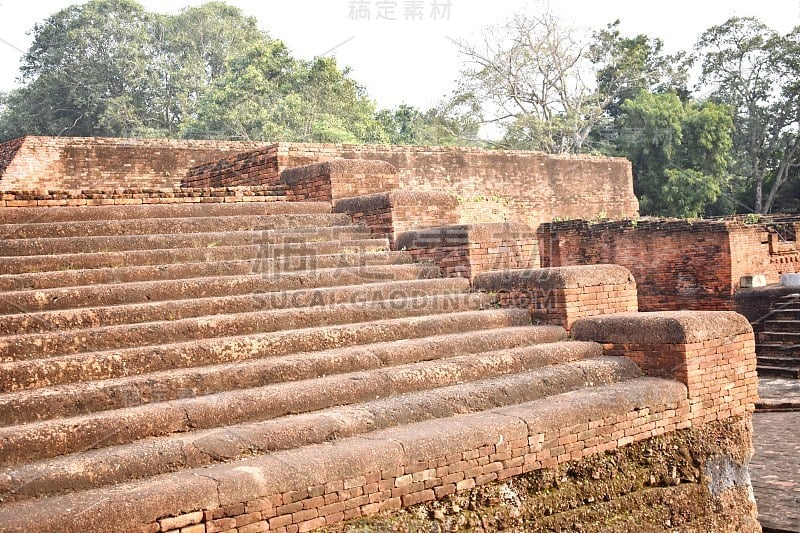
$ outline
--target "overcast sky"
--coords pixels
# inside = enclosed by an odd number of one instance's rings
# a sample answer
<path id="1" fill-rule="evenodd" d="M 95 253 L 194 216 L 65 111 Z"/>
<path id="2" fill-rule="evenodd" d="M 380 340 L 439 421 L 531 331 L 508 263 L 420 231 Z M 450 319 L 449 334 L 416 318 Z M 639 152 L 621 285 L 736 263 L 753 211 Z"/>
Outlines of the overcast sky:
<path id="1" fill-rule="evenodd" d="M 296 56 L 307 58 L 329 53 L 335 55 L 340 65 L 351 67 L 353 76 L 367 88 L 371 97 L 382 107 L 392 107 L 404 102 L 425 108 L 447 95 L 458 75 L 459 59 L 451 40 L 475 34 L 485 25 L 500 22 L 523 6 L 542 6 L 541 2 L 521 0 L 342 0 L 228 0 L 249 15 L 255 16 L 263 30 L 287 43 Z M 564 0 L 551 3 L 551 10 L 578 26 L 598 28 L 620 18 L 624 34 L 644 33 L 662 38 L 668 50 L 689 49 L 704 29 L 722 22 L 732 15 L 756 15 L 776 30 L 786 32 L 800 23 L 800 0 L 731 0 L 712 2 L 700 0 L 638 1 L 614 0 Z M 0 92 L 14 88 L 22 51 L 30 46 L 31 37 L 27 34 L 33 25 L 65 6 L 78 2 L 63 0 L 0 0 Z M 139 0 L 148 10 L 174 13 L 187 6 L 203 4 L 203 0 Z M 358 7 L 362 18 L 355 20 Z"/>

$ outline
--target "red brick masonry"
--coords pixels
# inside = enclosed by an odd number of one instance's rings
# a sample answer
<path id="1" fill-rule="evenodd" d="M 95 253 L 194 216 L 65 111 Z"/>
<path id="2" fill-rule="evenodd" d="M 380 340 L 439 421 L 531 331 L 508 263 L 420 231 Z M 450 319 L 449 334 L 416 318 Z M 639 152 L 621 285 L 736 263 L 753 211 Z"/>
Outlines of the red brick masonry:
<path id="1" fill-rule="evenodd" d="M 539 264 L 539 256 L 535 234 L 525 224 L 513 223 L 488 223 L 484 224 L 457 225 L 407 232 L 398 237 L 396 247 L 410 252 L 417 261 L 428 261 L 440 266 L 445 277 L 464 277 L 473 279 L 480 274 L 491 270 L 537 268 Z"/>
<path id="2" fill-rule="evenodd" d="M 658 313 L 633 313 L 583 319 L 575 324 L 571 334 L 577 340 L 590 340 L 602 343 L 606 354 L 632 358 L 648 376 L 661 377 L 678 380 L 687 386 L 690 410 L 688 420 L 698 424 L 753 412 L 758 396 L 758 380 L 756 371 L 755 344 L 752 328 L 746 318 L 735 312 L 662 312 Z"/>
<path id="3" fill-rule="evenodd" d="M 374 234 L 388 238 L 394 249 L 396 236 L 409 231 L 458 223 L 458 203 L 454 196 L 441 192 L 420 192 L 393 191 L 342 199 L 334 204 L 334 212 L 350 214 L 354 223 L 368 225 Z"/>
<path id="4" fill-rule="evenodd" d="M 226 187 L 207 189 L 127 189 L 105 190 L 73 190 L 63 191 L 45 190 L 23 191 L 0 191 L 0 207 L 10 208 L 109 205 L 129 205 L 191 203 L 228 203 L 251 202 L 269 202 L 289 198 L 281 187 Z"/>
<path id="5" fill-rule="evenodd" d="M 296 201 L 335 201 L 339 199 L 394 190 L 399 188 L 397 169 L 388 163 L 374 160 L 335 159 L 330 161 L 286 170 L 281 173 L 281 183 L 286 186 Z"/>
<path id="6" fill-rule="evenodd" d="M 626 268 L 615 265 L 594 265 L 594 266 L 498 271 L 481 274 L 473 281 L 475 290 L 497 293 L 500 307 L 521 307 L 529 309 L 534 323 L 560 325 L 569 332 L 576 321 L 585 317 L 637 311 L 637 299 L 636 284 L 630 272 Z"/>

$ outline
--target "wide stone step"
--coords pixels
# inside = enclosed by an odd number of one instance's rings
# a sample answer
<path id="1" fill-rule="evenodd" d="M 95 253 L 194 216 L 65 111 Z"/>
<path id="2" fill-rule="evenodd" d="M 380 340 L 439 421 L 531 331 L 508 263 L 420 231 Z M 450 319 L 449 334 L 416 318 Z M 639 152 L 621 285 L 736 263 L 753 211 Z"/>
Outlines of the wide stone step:
<path id="1" fill-rule="evenodd" d="M 366 238 L 371 232 L 367 226 L 346 225 L 317 228 L 306 228 L 283 230 L 193 233 L 185 234 L 161 234 L 82 237 L 61 237 L 30 239 L 10 239 L 0 240 L 0 255 L 11 256 L 18 256 L 104 252 L 148 249 L 197 248 L 218 246 L 263 245 L 310 242 L 338 239 L 340 240 Z"/>
<path id="2" fill-rule="evenodd" d="M 203 277 L 260 274 L 270 274 L 282 271 L 311 270 L 329 268 L 341 268 L 406 264 L 413 262 L 413 258 L 410 254 L 402 252 L 369 252 L 329 255 L 264 259 L 256 259 L 168 264 L 155 266 L 132 266 L 19 274 L 0 275 L 0 291 L 35 290 L 63 287 L 104 284 L 125 283 L 144 281 L 173 280 Z"/>
<path id="3" fill-rule="evenodd" d="M 214 315 L 177 320 L 118 325 L 84 329 L 0 337 L 0 360 L 7 362 L 48 358 L 81 353 L 149 346 L 163 343 L 165 339 L 175 342 L 212 338 L 248 335 L 286 330 L 373 321 L 377 319 L 389 319 L 452 312 L 461 312 L 485 308 L 493 301 L 489 295 L 474 293 L 469 294 L 439 295 L 368 302 Z"/>
<path id="4" fill-rule="evenodd" d="M 796 308 L 792 308 L 778 309 L 774 309 L 768 314 L 769 320 L 781 320 L 800 321 L 800 308 Z"/>
<path id="5" fill-rule="evenodd" d="M 214 217 L 253 215 L 329 214 L 332 210 L 328 202 L 278 202 L 204 203 L 195 203 L 103 206 L 48 207 L 17 209 L 0 209 L 0 224 L 57 223 L 79 221 L 108 221 L 159 218 Z"/>
<path id="6" fill-rule="evenodd" d="M 535 432 L 550 433 L 569 428 L 576 423 L 609 417 L 624 417 L 637 410 L 646 409 L 657 410 L 685 399 L 687 390 L 681 383 L 651 378 L 637 378 L 597 387 L 586 387 L 535 400 L 462 415 L 431 419 L 370 432 L 367 439 L 357 436 L 338 439 L 329 442 L 263 454 L 235 461 L 155 476 L 144 480 L 0 506 L 0 522 L 8 533 L 27 533 L 31 531 L 60 531 L 67 533 L 93 531 L 122 531 L 201 508 L 213 508 L 238 502 L 250 501 L 280 493 L 307 489 L 310 480 L 322 485 L 342 479 L 342 471 L 356 477 L 390 468 L 390 453 L 396 456 L 399 448 L 407 465 L 426 460 L 431 443 L 444 443 L 437 453 L 448 455 L 496 438 L 514 424 L 528 425 Z M 137 476 L 134 463 L 119 464 L 121 469 L 130 468 L 131 477 Z M 79 510 L 101 508 L 103 512 L 75 512 Z"/>
<path id="7" fill-rule="evenodd" d="M 792 379 L 796 379 L 800 378 L 800 363 L 793 367 L 789 366 L 784 366 L 783 364 L 777 365 L 772 365 L 773 361 L 768 360 L 763 362 L 759 361 L 757 365 L 757 372 L 760 377 L 772 377 Z"/>
<path id="8" fill-rule="evenodd" d="M 437 266 L 418 264 L 400 264 L 379 266 L 321 269 L 314 271 L 278 272 L 271 274 L 253 274 L 245 276 L 224 276 L 197 278 L 186 280 L 170 280 L 59 288 L 30 291 L 15 291 L 2 293 L 0 300 L 0 314 L 14 314 L 91 307 L 210 297 L 309 288 L 364 284 L 401 280 L 439 278 L 441 274 Z"/>
<path id="9" fill-rule="evenodd" d="M 760 343 L 756 345 L 756 352 L 759 357 L 765 356 L 774 357 L 795 357 L 800 359 L 800 344 L 793 345 L 789 344 Z"/>
<path id="10" fill-rule="evenodd" d="M 759 342 L 765 344 L 797 345 L 800 344 L 800 331 L 794 332 L 770 331 L 764 331 L 759 334 Z"/>
<path id="11" fill-rule="evenodd" d="M 0 395 L 0 426 L 12 425 L 115 409 L 216 393 L 227 390 L 257 387 L 267 384 L 308 379 L 319 376 L 358 371 L 499 350 L 507 350 L 545 343 L 553 343 L 566 339 L 563 328 L 548 326 L 529 326 L 485 330 L 396 341 L 278 357 L 258 359 L 237 363 L 164 371 L 125 378 L 86 382 L 17 392 Z M 541 356 L 542 361 L 558 362 L 564 351 L 580 348 L 584 354 L 599 355 L 596 345 L 589 347 L 574 343 L 550 346 Z"/>
<path id="12" fill-rule="evenodd" d="M 759 365 L 778 367 L 795 368 L 800 366 L 800 356 L 796 357 L 787 354 L 783 355 L 763 355 L 759 354 L 757 357 L 757 361 Z"/>
<path id="13" fill-rule="evenodd" d="M 0 393 L 72 383 L 124 377 L 176 369 L 235 362 L 382 342 L 488 329 L 531 325 L 529 312 L 523 308 L 461 312 L 438 315 L 430 315 L 333 326 L 281 331 L 252 335 L 195 340 L 185 342 L 101 352 L 78 354 L 46 359 L 38 359 L 0 364 Z"/>
<path id="14" fill-rule="evenodd" d="M 327 255 L 356 254 L 390 250 L 388 239 L 363 238 L 300 243 L 270 244 L 257 244 L 234 246 L 227 245 L 170 249 L 156 249 L 44 255 L 0 257 L 0 271 L 7 275 L 105 268 L 119 268 L 129 266 L 154 266 L 173 265 L 178 263 L 211 262 L 260 259 L 267 268 L 284 268 L 288 270 L 301 270 L 316 256 Z"/>
<path id="15" fill-rule="evenodd" d="M 469 356 L 323 377 L 296 382 L 283 383 L 192 398 L 158 403 L 82 416 L 0 428 L 0 465 L 6 466 L 104 447 L 126 444 L 146 438 L 267 420 L 339 406 L 357 404 L 374 400 L 510 374 L 512 383 L 507 382 L 482 393 L 509 398 L 511 403 L 527 401 L 524 391 L 539 390 L 536 398 L 577 389 L 592 383 L 602 384 L 640 377 L 642 372 L 632 361 L 622 358 L 610 358 L 570 364 L 558 364 L 533 374 L 518 375 L 525 370 L 542 366 L 541 350 L 521 351 L 511 360 L 502 354 Z M 403 409 L 403 402 L 397 402 L 395 413 Z M 308 444 L 300 440 L 291 447 Z M 576 352 L 569 352 L 568 357 L 577 357 Z M 385 416 L 394 416 L 390 410 Z"/>
<path id="16" fill-rule="evenodd" d="M 349 214 L 322 214 L 252 215 L 242 215 L 211 217 L 163 218 L 104 220 L 99 221 L 83 220 L 68 222 L 50 222 L 19 224 L 7 224 L 0 227 L 6 239 L 66 238 L 75 237 L 163 234 L 212 233 L 248 231 L 257 231 L 306 227 L 344 226 L 352 223 Z"/>
<path id="17" fill-rule="evenodd" d="M 775 318 L 765 321 L 764 324 L 765 332 L 777 332 L 796 333 L 800 333 L 800 320 L 784 319 L 779 319 Z"/>
<path id="18" fill-rule="evenodd" d="M 0 335 L 16 335 L 149 322 L 177 320 L 219 314 L 228 314 L 303 307 L 310 307 L 416 297 L 463 293 L 469 290 L 469 281 L 464 278 L 433 278 L 354 285 L 253 293 L 238 295 L 83 308 L 10 315 L 5 315 L 0 322 Z"/>
<path id="19" fill-rule="evenodd" d="M 434 387 L 366 401 L 344 407 L 330 407 L 303 414 L 292 414 L 259 422 L 206 429 L 195 429 L 159 438 L 151 438 L 46 460 L 0 470 L 0 477 L 14 481 L 5 486 L 0 482 L 0 498 L 10 501 L 87 489 L 153 476 L 181 468 L 191 468 L 241 459 L 247 456 L 295 448 L 368 432 L 438 418 L 442 418 L 530 401 L 591 386 L 596 387 L 640 377 L 639 369 L 628 360 L 617 358 L 591 358 L 598 351 L 589 346 L 577 343 L 569 348 L 550 345 L 459 358 L 444 362 L 464 383 L 446 385 L 449 380 L 437 379 Z M 412 374 L 429 377 L 434 365 L 426 363 L 395 370 L 402 387 L 415 388 L 416 383 L 405 383 Z M 547 354 L 552 349 L 559 350 L 558 355 Z M 499 359 L 502 364 L 492 364 Z"/>

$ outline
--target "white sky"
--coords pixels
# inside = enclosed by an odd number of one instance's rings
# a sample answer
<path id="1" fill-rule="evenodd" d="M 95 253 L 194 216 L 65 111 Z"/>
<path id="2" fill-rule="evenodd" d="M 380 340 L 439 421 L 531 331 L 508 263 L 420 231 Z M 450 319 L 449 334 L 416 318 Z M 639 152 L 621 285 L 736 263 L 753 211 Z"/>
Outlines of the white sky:
<path id="1" fill-rule="evenodd" d="M 258 19 L 260 27 L 274 37 L 282 39 L 297 57 L 309 58 L 325 53 L 334 48 L 339 65 L 352 67 L 352 76 L 367 87 L 370 95 L 383 108 L 405 103 L 426 108 L 448 94 L 458 75 L 459 59 L 449 38 L 461 38 L 477 32 L 484 26 L 500 22 L 522 6 L 538 5 L 526 0 L 450 0 L 450 19 L 432 20 L 431 5 L 434 1 L 444 4 L 447 0 L 415 0 L 423 5 L 423 20 L 404 20 L 405 6 L 414 0 L 359 0 L 371 10 L 372 20 L 350 20 L 351 0 L 227 0 Z M 756 15 L 776 30 L 786 32 L 800 23 L 800 0 L 731 0 L 712 2 L 700 0 L 640 1 L 613 0 L 564 0 L 551 3 L 551 10 L 577 25 L 599 29 L 615 19 L 621 19 L 623 34 L 645 34 L 662 38 L 668 50 L 689 49 L 703 30 L 725 20 L 732 15 Z M 78 2 L 66 0 L 0 0 L 0 92 L 14 88 L 21 56 L 31 43 L 29 31 L 35 24 L 65 6 Z M 203 4 L 203 0 L 139 0 L 149 11 L 176 12 L 185 6 Z M 375 20 L 380 2 L 395 6 L 396 21 Z"/>

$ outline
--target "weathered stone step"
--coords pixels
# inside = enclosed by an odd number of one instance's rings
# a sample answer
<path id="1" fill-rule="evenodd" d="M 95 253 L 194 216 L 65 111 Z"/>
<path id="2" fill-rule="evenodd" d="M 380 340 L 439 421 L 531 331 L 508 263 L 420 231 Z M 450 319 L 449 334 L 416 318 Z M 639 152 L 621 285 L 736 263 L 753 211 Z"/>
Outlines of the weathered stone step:
<path id="1" fill-rule="evenodd" d="M 168 249 L 156 249 L 45 255 L 0 257 L 0 272 L 7 274 L 19 274 L 133 266 L 157 266 L 181 263 L 224 261 L 259 259 L 264 262 L 265 269 L 276 263 L 277 268 L 292 270 L 304 269 L 313 257 L 325 255 L 355 254 L 389 250 L 388 239 L 365 238 L 302 243 L 268 244 L 257 244 L 234 246 L 217 246 Z"/>
<path id="2" fill-rule="evenodd" d="M 800 321 L 800 308 L 795 308 L 791 308 L 773 309 L 768 316 L 769 320 L 783 320 Z"/>
<path id="3" fill-rule="evenodd" d="M 391 469 L 393 462 L 401 460 L 409 464 L 427 459 L 419 454 L 441 444 L 441 456 L 458 453 L 510 431 L 515 424 L 528 427 L 528 433 L 550 433 L 602 417 L 624 417 L 636 410 L 649 408 L 654 411 L 686 399 L 686 388 L 678 382 L 651 378 L 637 378 L 598 387 L 588 387 L 532 401 L 459 416 L 432 419 L 370 432 L 367 439 L 358 436 L 337 439 L 324 443 L 259 455 L 237 461 L 155 476 L 144 480 L 0 506 L 0 521 L 7 533 L 29 533 L 33 531 L 57 531 L 68 533 L 128 531 L 142 525 L 156 523 L 159 519 L 203 508 L 210 509 L 278 494 L 307 489 L 309 485 L 335 482 L 342 479 L 342 471 L 355 478 L 372 472 Z M 131 469 L 131 475 L 136 476 L 133 464 L 127 463 L 118 466 Z M 76 512 L 77 509 L 99 509 L 103 512 Z"/>
<path id="4" fill-rule="evenodd" d="M 0 240 L 0 255 L 13 256 L 68 254 L 87 252 L 106 252 L 147 249 L 194 248 L 219 246 L 258 245 L 311 242 L 336 239 L 340 240 L 366 238 L 370 233 L 370 229 L 365 226 L 348 225 L 317 228 L 303 228 L 287 230 L 277 230 L 175 234 L 126 235 L 112 236 L 23 239 L 12 239 Z"/>
<path id="5" fill-rule="evenodd" d="M 83 220 L 67 222 L 53 222 L 9 224 L 0 227 L 5 238 L 18 240 L 25 239 L 111 236 L 132 235 L 237 232 L 244 231 L 257 231 L 309 227 L 344 226 L 351 224 L 351 219 L 348 214 L 320 214 L 243 215 L 211 217 L 159 218 L 104 220 L 101 221 Z"/>
<path id="6" fill-rule="evenodd" d="M 488 329 L 531 325 L 530 313 L 523 309 L 502 309 L 431 315 L 295 330 L 289 330 L 253 335 L 199 340 L 145 347 L 6 363 L 0 364 L 0 392 L 6 392 L 64 384 L 124 377 L 167 370 L 227 363 L 382 342 Z"/>
<path id="7" fill-rule="evenodd" d="M 596 387 L 640 377 L 642 372 L 630 360 L 619 358 L 592 358 L 599 350 L 583 343 L 563 343 L 576 345 L 567 347 L 546 345 L 458 358 L 443 362 L 441 367 L 453 371 L 456 375 L 437 379 L 434 388 L 414 390 L 416 383 L 405 381 L 413 374 L 429 376 L 437 369 L 431 363 L 412 365 L 397 371 L 404 386 L 412 390 L 395 396 L 373 398 L 345 407 L 329 407 L 309 413 L 287 415 L 259 422 L 185 431 L 165 437 L 146 439 L 0 470 L 0 478 L 13 480 L 8 486 L 0 485 L 0 498 L 10 501 L 93 488 L 160 474 L 180 468 L 192 468 L 225 461 L 239 460 L 249 455 L 266 453 L 325 442 L 333 435 L 342 438 L 380 429 L 526 402 L 587 387 Z M 446 384 L 460 379 L 466 383 Z"/>
<path id="8" fill-rule="evenodd" d="M 800 320 L 783 319 L 779 319 L 771 319 L 764 322 L 765 332 L 775 332 L 796 333 L 800 333 Z"/>
<path id="9" fill-rule="evenodd" d="M 127 220 L 158 218 L 215 217 L 250 215 L 326 214 L 331 212 L 330 204 L 325 202 L 283 202 L 199 203 L 104 206 L 50 207 L 0 210 L 0 224 L 55 223 L 78 221 Z"/>
<path id="10" fill-rule="evenodd" d="M 794 357 L 786 355 L 782 356 L 778 355 L 757 355 L 757 362 L 759 366 L 781 367 L 788 368 L 795 368 L 800 367 L 800 357 Z"/>
<path id="11" fill-rule="evenodd" d="M 540 372 L 521 376 L 515 373 L 542 366 L 541 350 L 521 351 L 512 362 L 501 353 L 494 356 L 482 354 L 330 376 L 241 390 L 234 390 L 206 396 L 151 404 L 75 417 L 0 428 L 0 465 L 6 466 L 99 448 L 125 444 L 148 438 L 272 419 L 339 406 L 356 404 L 405 394 L 511 374 L 515 386 L 506 383 L 485 393 L 509 397 L 512 404 L 528 400 L 521 391 L 543 389 L 548 396 L 584 387 L 588 383 L 608 383 L 641 377 L 641 370 L 631 361 L 624 358 L 605 358 L 599 361 L 554 365 Z M 298 438 L 292 447 L 308 444 Z M 391 411 L 384 416 L 394 416 Z"/>
<path id="12" fill-rule="evenodd" d="M 178 320 L 115 325 L 95 328 L 0 337 L 0 360 L 5 362 L 41 359 L 82 353 L 158 345 L 168 339 L 174 343 L 202 339 L 249 335 L 292 329 L 299 329 L 373 321 L 377 319 L 389 319 L 452 312 L 461 312 L 485 308 L 493 301 L 489 295 L 475 293 L 469 294 L 440 295 L 356 303 L 214 315 Z"/>
<path id="13" fill-rule="evenodd" d="M 0 426 L 5 426 L 78 415 L 222 392 L 226 390 L 250 388 L 272 383 L 295 381 L 339 373 L 352 372 L 500 350 L 508 350 L 504 358 L 515 358 L 516 349 L 532 352 L 528 346 L 565 340 L 565 331 L 549 325 L 494 329 L 395 341 L 279 357 L 258 359 L 237 363 L 165 371 L 126 378 L 87 382 L 4 394 L 0 395 Z M 577 350 L 586 357 L 601 355 L 598 345 L 582 345 L 578 343 L 564 343 L 541 349 L 541 360 L 554 364 L 562 360 L 572 360 L 570 354 Z"/>
<path id="14" fill-rule="evenodd" d="M 774 366 L 765 361 L 764 363 L 758 362 L 757 369 L 758 375 L 764 377 L 774 377 L 792 379 L 796 379 L 800 378 L 800 365 L 794 367 L 780 366 Z"/>
<path id="15" fill-rule="evenodd" d="M 0 291 L 37 290 L 63 287 L 148 281 L 183 279 L 227 275 L 271 274 L 278 271 L 315 270 L 315 269 L 361 267 L 377 265 L 406 264 L 413 262 L 412 255 L 402 252 L 370 252 L 268 259 L 256 259 L 168 264 L 155 266 L 132 266 L 19 274 L 0 275 Z"/>
<path id="16" fill-rule="evenodd" d="M 286 291 L 261 292 L 236 295 L 84 308 L 39 312 L 4 316 L 0 322 L 0 335 L 14 335 L 159 321 L 172 321 L 201 316 L 341 304 L 427 296 L 462 293 L 469 291 L 469 281 L 464 278 L 433 278 L 425 279 L 327 287 Z"/>
<path id="17" fill-rule="evenodd" d="M 0 314 L 9 314 L 126 304 L 232 295 L 263 292 L 384 282 L 399 280 L 438 278 L 441 274 L 437 266 L 417 264 L 400 264 L 379 266 L 321 269 L 313 271 L 279 272 L 267 275 L 253 274 L 246 276 L 224 276 L 197 278 L 186 280 L 168 280 L 60 288 L 31 291 L 17 291 L 3 293 L 0 299 Z"/>
<path id="18" fill-rule="evenodd" d="M 759 334 L 759 342 L 763 344 L 800 345 L 800 331 L 793 332 L 773 331 L 764 331 Z"/>
<path id="19" fill-rule="evenodd" d="M 797 357 L 800 361 L 800 344 L 786 344 L 764 343 L 758 343 L 756 346 L 756 352 L 759 357 L 765 356 L 784 357 Z"/>

